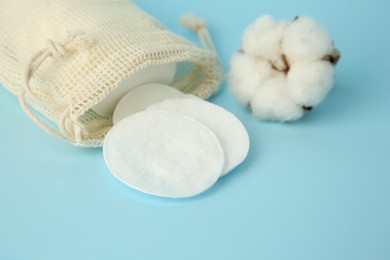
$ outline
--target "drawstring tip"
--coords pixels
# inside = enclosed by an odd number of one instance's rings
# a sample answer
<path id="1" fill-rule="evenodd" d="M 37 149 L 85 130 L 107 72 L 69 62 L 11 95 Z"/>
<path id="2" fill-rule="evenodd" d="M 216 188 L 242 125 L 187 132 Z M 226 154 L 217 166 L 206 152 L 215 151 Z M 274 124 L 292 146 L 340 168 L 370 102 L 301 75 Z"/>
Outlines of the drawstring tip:
<path id="1" fill-rule="evenodd" d="M 201 42 L 204 48 L 211 51 L 216 52 L 216 50 L 214 44 L 208 31 L 207 24 L 204 20 L 198 17 L 193 14 L 188 14 L 181 17 L 180 22 L 182 26 L 187 28 L 198 34 Z"/>
<path id="2" fill-rule="evenodd" d="M 183 16 L 182 16 L 180 20 L 180 24 L 184 27 L 185 27 L 195 32 L 197 32 L 201 29 L 207 27 L 207 23 L 202 19 L 198 17 L 193 14 L 187 14 Z"/>

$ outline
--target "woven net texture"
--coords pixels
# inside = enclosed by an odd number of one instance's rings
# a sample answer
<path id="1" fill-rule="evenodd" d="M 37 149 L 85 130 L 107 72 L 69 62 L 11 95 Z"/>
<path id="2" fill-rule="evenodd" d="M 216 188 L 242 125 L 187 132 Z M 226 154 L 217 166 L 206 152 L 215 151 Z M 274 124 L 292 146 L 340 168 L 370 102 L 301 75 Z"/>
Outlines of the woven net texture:
<path id="1" fill-rule="evenodd" d="M 182 91 L 206 99 L 217 91 L 222 81 L 222 67 L 216 53 L 212 51 L 200 48 L 193 43 L 177 35 L 166 28 L 158 21 L 128 0 L 16 0 L 2 0 L 2 8 L 0 8 L 0 83 L 15 95 L 19 95 L 23 88 L 26 68 L 34 55 L 41 50 L 47 48 L 48 39 L 61 43 L 80 35 L 77 46 L 71 51 L 59 57 L 48 57 L 33 74 L 29 82 L 33 95 L 26 95 L 27 104 L 54 123 L 63 136 L 75 145 L 89 147 L 101 146 L 105 136 L 112 126 L 112 119 L 99 116 L 90 109 L 102 100 L 124 80 L 149 65 L 172 63 L 178 64 L 173 86 Z"/>

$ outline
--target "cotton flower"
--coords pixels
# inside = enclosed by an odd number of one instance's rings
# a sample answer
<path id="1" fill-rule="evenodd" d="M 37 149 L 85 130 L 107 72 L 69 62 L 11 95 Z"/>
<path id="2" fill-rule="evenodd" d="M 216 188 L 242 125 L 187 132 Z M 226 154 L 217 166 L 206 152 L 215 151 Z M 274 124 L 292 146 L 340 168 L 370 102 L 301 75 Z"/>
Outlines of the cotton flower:
<path id="1" fill-rule="evenodd" d="M 295 103 L 304 107 L 315 107 L 324 99 L 332 87 L 335 69 L 331 63 L 327 61 L 318 60 L 316 61 L 296 61 L 287 74 L 287 90 L 290 97 Z"/>
<path id="2" fill-rule="evenodd" d="M 280 47 L 280 43 L 283 37 L 284 32 L 288 24 L 286 21 L 276 22 L 270 15 L 266 15 L 259 18 L 251 25 L 248 28 L 244 33 L 242 44 L 242 48 L 245 53 L 258 57 L 264 58 L 269 60 L 274 67 L 279 70 L 284 70 L 287 68 L 285 63 L 283 59 L 282 50 Z"/>
<path id="3" fill-rule="evenodd" d="M 234 54 L 231 61 L 230 82 L 230 89 L 238 101 L 250 107 L 255 117 L 262 120 L 291 121 L 301 118 L 304 114 L 320 104 L 325 98 L 333 86 L 335 67 L 340 57 L 339 51 L 335 48 L 334 43 L 327 31 L 312 19 L 307 17 L 297 17 L 291 22 L 282 21 L 277 23 L 271 16 L 267 15 L 257 19 L 254 23 L 249 26 L 244 33 L 242 41 L 242 50 Z"/>
<path id="4" fill-rule="evenodd" d="M 242 52 L 238 52 L 233 55 L 231 66 L 230 83 L 230 88 L 233 93 L 235 93 L 237 99 L 242 103 L 249 106 L 251 99 L 258 88 L 260 86 L 264 85 L 266 81 L 270 78 L 273 72 L 271 64 L 266 59 L 260 58 L 255 57 Z"/>
<path id="5" fill-rule="evenodd" d="M 282 44 L 282 50 L 288 58 L 289 62 L 292 63 L 296 61 L 314 61 L 319 60 L 332 53 L 334 49 L 334 45 L 332 39 L 326 30 L 320 26 L 313 20 L 307 17 L 298 17 L 287 27 L 284 33 Z"/>
<path id="6" fill-rule="evenodd" d="M 287 90 L 287 82 L 286 77 L 284 73 L 279 72 L 275 74 L 275 76 L 271 78 L 262 86 L 258 90 L 254 95 L 251 101 L 251 108 L 255 117 L 259 119 L 266 120 L 291 121 L 296 120 L 302 117 L 304 112 L 301 106 L 296 103 L 291 99 Z"/>

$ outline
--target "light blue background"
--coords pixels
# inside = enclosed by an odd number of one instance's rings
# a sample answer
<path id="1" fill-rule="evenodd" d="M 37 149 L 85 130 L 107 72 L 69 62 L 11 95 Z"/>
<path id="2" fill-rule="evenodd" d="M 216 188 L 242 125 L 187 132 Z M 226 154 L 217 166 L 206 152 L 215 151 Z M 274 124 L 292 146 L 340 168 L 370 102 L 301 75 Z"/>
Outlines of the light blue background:
<path id="1" fill-rule="evenodd" d="M 280 19 L 289 19 L 298 14 L 312 16 L 329 30 L 342 54 L 337 73 L 336 86 L 324 103 L 301 121 L 289 124 L 259 122 L 252 117 L 248 111 L 236 103 L 224 84 L 212 101 L 233 112 L 247 127 L 252 144 L 248 160 L 231 174 L 223 178 L 207 193 L 192 199 L 174 201 L 147 196 L 124 186 L 111 176 L 104 163 L 101 149 L 81 149 L 51 137 L 29 120 L 20 107 L 17 98 L 0 87 L 0 107 L 3 112 L 0 131 L 0 259 L 232 259 L 385 260 L 390 259 L 390 12 L 389 0 L 363 1 L 295 0 L 185 1 L 173 0 L 157 1 L 136 0 L 138 4 L 174 31 L 194 41 L 198 38 L 176 23 L 183 13 L 193 11 L 207 20 L 227 71 L 232 53 L 239 48 L 241 35 L 246 26 L 258 16 L 269 13 Z"/>

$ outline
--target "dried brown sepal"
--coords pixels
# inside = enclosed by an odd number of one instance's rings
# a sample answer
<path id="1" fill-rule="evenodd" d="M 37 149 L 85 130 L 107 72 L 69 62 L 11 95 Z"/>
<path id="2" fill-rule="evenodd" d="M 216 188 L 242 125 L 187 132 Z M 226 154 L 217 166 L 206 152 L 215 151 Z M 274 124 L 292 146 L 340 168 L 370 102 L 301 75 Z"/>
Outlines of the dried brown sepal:
<path id="1" fill-rule="evenodd" d="M 330 62 L 332 65 L 336 66 L 339 61 L 341 57 L 341 55 L 338 49 L 334 49 L 334 50 L 331 54 L 324 56 L 322 60 Z"/>
<path id="2" fill-rule="evenodd" d="M 287 74 L 289 72 L 290 68 L 290 64 L 286 55 L 284 54 L 282 54 L 282 59 L 285 65 L 285 70 L 283 71 Z"/>
<path id="3" fill-rule="evenodd" d="M 282 54 L 281 58 L 285 66 L 283 67 L 286 69 L 282 70 L 277 68 L 278 67 L 274 65 L 276 64 L 271 63 L 273 69 L 284 73 L 286 74 L 288 73 L 290 69 L 290 65 L 286 55 L 284 54 Z"/>

